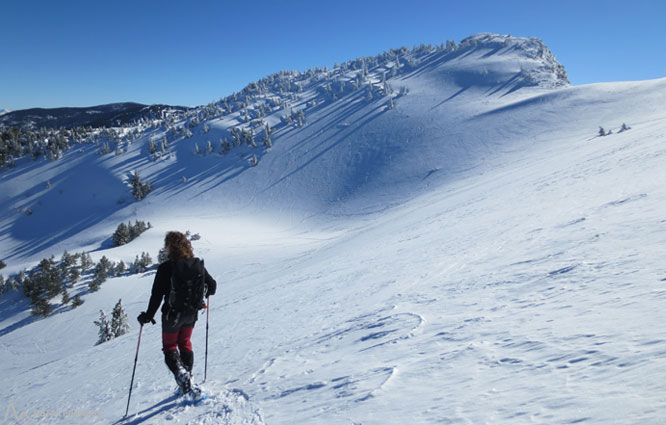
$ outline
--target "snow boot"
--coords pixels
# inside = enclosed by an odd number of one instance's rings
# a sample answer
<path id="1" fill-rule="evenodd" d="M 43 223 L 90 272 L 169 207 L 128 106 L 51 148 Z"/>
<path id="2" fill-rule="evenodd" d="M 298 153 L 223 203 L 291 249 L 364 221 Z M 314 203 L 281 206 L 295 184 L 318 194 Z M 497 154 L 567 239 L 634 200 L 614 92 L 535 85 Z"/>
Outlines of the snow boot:
<path id="1" fill-rule="evenodd" d="M 194 355 L 192 351 L 182 350 L 180 352 L 180 356 L 182 363 L 186 370 L 188 370 L 191 374 L 192 372 L 194 360 Z"/>
<path id="2" fill-rule="evenodd" d="M 193 384 L 191 374 L 184 366 L 179 353 L 177 350 L 170 350 L 165 353 L 165 361 L 167 365 L 172 372 L 181 390 L 182 394 L 187 394 L 192 388 Z"/>

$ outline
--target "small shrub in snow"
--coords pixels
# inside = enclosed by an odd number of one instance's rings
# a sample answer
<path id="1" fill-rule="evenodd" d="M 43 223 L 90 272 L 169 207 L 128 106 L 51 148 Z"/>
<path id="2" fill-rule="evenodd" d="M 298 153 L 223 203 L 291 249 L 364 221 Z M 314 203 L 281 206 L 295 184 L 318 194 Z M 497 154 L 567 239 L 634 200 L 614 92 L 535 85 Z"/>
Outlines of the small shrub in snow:
<path id="1" fill-rule="evenodd" d="M 77 295 L 73 297 L 72 302 L 72 307 L 75 308 L 83 304 L 83 301 L 79 295 Z"/>
<path id="2" fill-rule="evenodd" d="M 259 161 L 256 155 L 254 154 L 249 158 L 248 162 L 249 161 L 250 166 L 254 167 L 258 165 Z"/>
<path id="3" fill-rule="evenodd" d="M 607 134 L 604 128 L 600 126 L 599 128 L 598 135 L 598 136 L 602 137 L 607 135 Z"/>
<path id="4" fill-rule="evenodd" d="M 624 123 L 623 123 L 621 128 L 618 132 L 618 133 L 622 133 L 623 132 L 631 129 L 632 128 L 628 126 Z"/>

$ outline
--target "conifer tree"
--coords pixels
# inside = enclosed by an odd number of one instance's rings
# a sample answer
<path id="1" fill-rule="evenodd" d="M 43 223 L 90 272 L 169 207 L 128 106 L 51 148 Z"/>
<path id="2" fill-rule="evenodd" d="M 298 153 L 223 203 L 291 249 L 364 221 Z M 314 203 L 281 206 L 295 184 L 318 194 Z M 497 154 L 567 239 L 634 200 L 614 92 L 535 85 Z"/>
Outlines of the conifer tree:
<path id="1" fill-rule="evenodd" d="M 50 314 L 51 310 L 50 304 L 43 294 L 38 294 L 31 297 L 32 307 L 32 314 L 44 318 Z"/>
<path id="2" fill-rule="evenodd" d="M 72 300 L 72 306 L 75 308 L 83 304 L 83 301 L 78 294 L 74 296 Z"/>
<path id="3" fill-rule="evenodd" d="M 100 316 L 98 320 L 93 323 L 98 326 L 99 330 L 98 335 L 98 342 L 94 345 L 98 345 L 113 339 L 113 332 L 111 328 L 111 325 L 108 319 L 103 310 L 100 310 Z"/>
<path id="4" fill-rule="evenodd" d="M 116 276 L 124 274 L 126 272 L 127 268 L 124 262 L 122 260 L 116 265 L 114 273 Z"/>
<path id="5" fill-rule="evenodd" d="M 111 326 L 111 330 L 114 337 L 118 337 L 125 334 L 129 332 L 130 328 L 128 321 L 127 315 L 123 307 L 120 298 L 112 312 Z"/>
<path id="6" fill-rule="evenodd" d="M 81 267 L 83 271 L 90 269 L 94 264 L 89 254 L 84 252 L 80 254 L 81 260 Z"/>
<path id="7" fill-rule="evenodd" d="M 69 269 L 68 276 L 73 284 L 77 282 L 80 277 L 80 271 L 78 267 L 73 267 Z"/>
<path id="8" fill-rule="evenodd" d="M 131 240 L 130 237 L 130 231 L 128 227 L 125 223 L 121 223 L 117 228 L 112 237 L 113 242 L 115 246 L 119 246 L 123 245 L 127 243 Z"/>

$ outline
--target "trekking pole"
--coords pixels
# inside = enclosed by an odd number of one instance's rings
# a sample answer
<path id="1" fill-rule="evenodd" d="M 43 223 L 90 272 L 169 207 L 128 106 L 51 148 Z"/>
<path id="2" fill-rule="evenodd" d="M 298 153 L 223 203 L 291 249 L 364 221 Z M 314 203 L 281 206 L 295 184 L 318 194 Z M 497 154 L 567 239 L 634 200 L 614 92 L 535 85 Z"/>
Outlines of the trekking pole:
<path id="1" fill-rule="evenodd" d="M 209 323 L 210 301 L 210 296 L 208 296 L 207 299 L 207 313 L 206 328 L 206 332 L 205 353 L 205 359 L 204 374 L 204 378 L 203 382 L 207 381 L 206 380 L 207 372 L 207 365 L 208 349 L 208 345 Z"/>
<path id="2" fill-rule="evenodd" d="M 139 350 L 141 339 L 143 324 L 141 324 L 139 334 L 136 353 L 134 364 L 129 392 L 128 401 L 126 410 L 124 418 L 125 417 L 127 417 L 128 412 L 129 408 L 132 390 L 133 384 L 136 368 L 138 358 Z"/>

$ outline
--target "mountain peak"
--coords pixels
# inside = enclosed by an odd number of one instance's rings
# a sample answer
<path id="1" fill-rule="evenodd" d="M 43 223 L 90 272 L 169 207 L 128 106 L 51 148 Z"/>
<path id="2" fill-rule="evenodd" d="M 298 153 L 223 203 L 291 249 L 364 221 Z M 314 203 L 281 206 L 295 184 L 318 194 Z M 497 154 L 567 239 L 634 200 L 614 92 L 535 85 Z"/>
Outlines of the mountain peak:
<path id="1" fill-rule="evenodd" d="M 565 68 L 557 60 L 554 55 L 541 39 L 533 37 L 521 37 L 510 35 L 504 35 L 492 33 L 480 33 L 466 38 L 461 41 L 459 47 L 459 51 L 469 51 L 483 48 L 491 50 L 483 56 L 490 56 L 494 54 L 505 55 L 511 52 L 518 54 L 519 56 L 532 62 L 530 67 L 523 65 L 521 70 L 528 80 L 532 80 L 533 84 L 551 88 L 561 87 L 570 85 Z"/>

